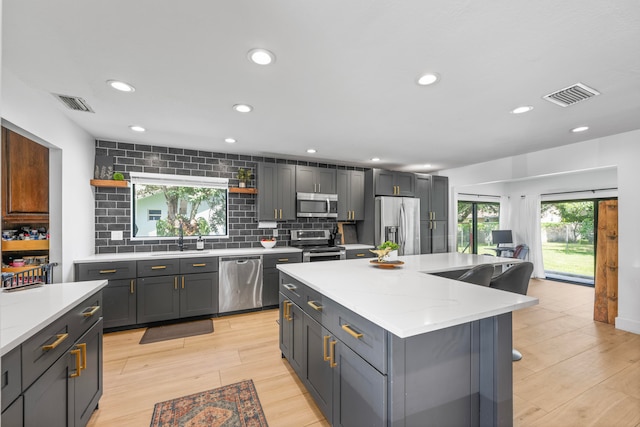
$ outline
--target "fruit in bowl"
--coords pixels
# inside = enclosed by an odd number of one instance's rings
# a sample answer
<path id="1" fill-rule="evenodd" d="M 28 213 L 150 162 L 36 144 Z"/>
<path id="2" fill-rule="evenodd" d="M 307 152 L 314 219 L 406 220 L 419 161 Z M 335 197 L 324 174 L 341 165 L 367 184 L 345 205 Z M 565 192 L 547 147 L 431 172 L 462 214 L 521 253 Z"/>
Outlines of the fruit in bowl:
<path id="1" fill-rule="evenodd" d="M 274 238 L 264 238 L 260 240 L 261 245 L 265 248 L 273 248 L 276 244 L 276 239 Z"/>

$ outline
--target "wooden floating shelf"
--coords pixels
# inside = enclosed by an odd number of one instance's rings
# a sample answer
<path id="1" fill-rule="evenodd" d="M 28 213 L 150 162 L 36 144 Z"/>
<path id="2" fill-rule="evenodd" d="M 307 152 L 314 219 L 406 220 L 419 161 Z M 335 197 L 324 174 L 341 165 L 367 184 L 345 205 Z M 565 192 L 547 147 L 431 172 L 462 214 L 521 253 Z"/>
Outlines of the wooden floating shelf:
<path id="1" fill-rule="evenodd" d="M 129 186 L 129 182 L 128 181 L 120 180 L 103 180 L 91 179 L 90 184 L 95 187 L 108 187 L 125 188 Z"/>
<path id="2" fill-rule="evenodd" d="M 255 188 L 249 188 L 233 187 L 229 187 L 229 192 L 232 193 L 251 194 L 257 194 L 257 189 Z"/>
<path id="3" fill-rule="evenodd" d="M 3 251 L 22 251 L 45 250 L 49 250 L 49 240 L 3 240 L 1 246 Z"/>

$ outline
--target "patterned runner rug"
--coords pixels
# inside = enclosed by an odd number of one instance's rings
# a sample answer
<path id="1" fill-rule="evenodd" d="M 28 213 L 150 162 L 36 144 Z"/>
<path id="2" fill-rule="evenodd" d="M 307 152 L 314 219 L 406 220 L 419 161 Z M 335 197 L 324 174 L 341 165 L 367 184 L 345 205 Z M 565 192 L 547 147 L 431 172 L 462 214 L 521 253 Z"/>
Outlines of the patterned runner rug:
<path id="1" fill-rule="evenodd" d="M 241 382 L 155 404 L 150 427 L 175 427 L 179 426 L 190 427 L 268 427 L 267 423 L 252 380 L 247 380 Z"/>

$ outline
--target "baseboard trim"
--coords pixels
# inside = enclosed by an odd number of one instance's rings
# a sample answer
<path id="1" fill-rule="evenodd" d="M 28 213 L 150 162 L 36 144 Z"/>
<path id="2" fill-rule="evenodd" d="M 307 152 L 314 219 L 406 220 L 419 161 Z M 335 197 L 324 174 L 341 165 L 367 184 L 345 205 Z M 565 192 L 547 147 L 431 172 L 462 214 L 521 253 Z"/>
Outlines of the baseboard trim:
<path id="1" fill-rule="evenodd" d="M 616 317 L 615 322 L 615 328 L 638 334 L 640 334 L 640 321 L 630 319 L 626 319 L 621 317 Z"/>

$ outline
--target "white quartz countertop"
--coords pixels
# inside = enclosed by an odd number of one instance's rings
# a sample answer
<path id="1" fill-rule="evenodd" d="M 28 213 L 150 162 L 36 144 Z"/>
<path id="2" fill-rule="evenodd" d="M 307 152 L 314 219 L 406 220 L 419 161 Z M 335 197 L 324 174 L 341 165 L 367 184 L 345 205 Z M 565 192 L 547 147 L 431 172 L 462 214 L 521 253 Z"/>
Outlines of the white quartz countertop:
<path id="1" fill-rule="evenodd" d="M 11 292 L 0 291 L 0 356 L 4 355 L 25 341 L 78 304 L 108 284 L 107 280 L 95 280 L 97 281 L 74 282 L 44 285 L 40 287 Z"/>
<path id="2" fill-rule="evenodd" d="M 479 264 L 512 264 L 520 260 L 483 255 L 473 255 L 457 253 L 403 256 L 398 258 L 405 263 L 400 268 L 382 269 L 370 264 L 371 259 L 362 259 L 296 264 L 280 264 L 277 268 L 352 311 L 360 315 L 401 338 L 405 338 L 529 307 L 539 303 L 536 298 L 457 281 L 424 273 L 466 269 Z"/>
<path id="3" fill-rule="evenodd" d="M 163 258 L 184 258 L 214 256 L 231 256 L 254 255 L 263 255 L 283 253 L 292 253 L 301 252 L 302 249 L 285 246 L 279 247 L 277 246 L 273 248 L 267 249 L 261 247 L 251 248 L 223 249 L 204 250 L 200 251 L 196 250 L 174 251 L 140 252 L 109 254 L 97 254 L 74 260 L 75 263 L 109 262 L 116 261 L 129 261 L 150 259 Z"/>
<path id="4" fill-rule="evenodd" d="M 362 244 L 342 244 L 337 246 L 342 247 L 348 250 L 359 250 L 372 249 L 376 248 L 372 245 Z"/>

